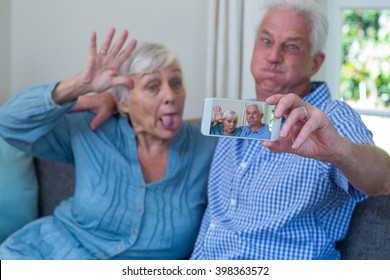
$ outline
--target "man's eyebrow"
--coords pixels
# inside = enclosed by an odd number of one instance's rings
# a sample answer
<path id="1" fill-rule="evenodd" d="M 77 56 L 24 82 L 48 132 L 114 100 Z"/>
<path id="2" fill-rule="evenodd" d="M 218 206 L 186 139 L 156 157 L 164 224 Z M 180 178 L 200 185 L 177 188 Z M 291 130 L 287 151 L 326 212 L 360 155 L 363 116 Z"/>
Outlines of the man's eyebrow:
<path id="1" fill-rule="evenodd" d="M 267 30 L 265 29 L 261 29 L 259 33 L 257 34 L 261 35 L 259 34 L 266 35 L 272 37 L 273 37 L 271 33 Z"/>
<path id="2" fill-rule="evenodd" d="M 182 72 L 183 71 L 179 68 L 174 70 L 170 73 L 172 74 L 170 75 L 178 73 L 181 74 Z"/>
<path id="3" fill-rule="evenodd" d="M 291 37 L 287 38 L 286 42 L 287 41 L 292 41 L 299 42 L 303 42 L 305 41 L 302 37 L 298 36 L 294 37 Z"/>
<path id="4" fill-rule="evenodd" d="M 303 37 L 299 36 L 291 36 L 293 37 L 289 37 L 284 41 L 292 41 L 303 42 L 305 41 Z M 262 29 L 260 33 L 259 31 L 259 34 L 266 35 L 273 38 L 274 37 L 268 30 L 264 29 L 263 30 Z"/>

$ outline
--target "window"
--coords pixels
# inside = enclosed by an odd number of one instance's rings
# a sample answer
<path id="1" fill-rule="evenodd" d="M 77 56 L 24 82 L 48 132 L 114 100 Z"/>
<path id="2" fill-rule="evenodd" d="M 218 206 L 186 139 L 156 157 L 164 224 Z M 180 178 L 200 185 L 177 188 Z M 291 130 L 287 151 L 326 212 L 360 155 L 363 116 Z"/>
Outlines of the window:
<path id="1" fill-rule="evenodd" d="M 344 1 L 340 2 L 331 0 L 328 5 L 328 15 L 330 24 L 329 35 L 329 40 L 327 48 L 328 62 L 326 69 L 326 80 L 330 81 L 330 86 L 335 98 L 344 100 L 359 112 L 368 128 L 373 132 L 375 143 L 390 154 L 390 147 L 389 134 L 387 130 L 390 126 L 390 7 L 390 3 L 376 0 Z M 335 72 L 341 74 L 334 76 Z"/>
<path id="2" fill-rule="evenodd" d="M 342 11 L 342 59 L 340 87 L 340 92 L 344 100 L 356 108 L 371 110 L 381 110 L 390 111 L 390 10 L 358 10 L 347 9 Z"/>

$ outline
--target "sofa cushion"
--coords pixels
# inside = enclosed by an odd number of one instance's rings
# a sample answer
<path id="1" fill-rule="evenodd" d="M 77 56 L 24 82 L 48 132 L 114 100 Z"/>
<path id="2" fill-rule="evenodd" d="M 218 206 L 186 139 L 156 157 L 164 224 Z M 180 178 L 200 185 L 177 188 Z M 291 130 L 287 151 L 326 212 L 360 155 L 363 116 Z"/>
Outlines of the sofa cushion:
<path id="1" fill-rule="evenodd" d="M 38 185 L 32 157 L 12 147 L 1 138 L 0 139 L 0 243 L 10 234 L 20 228 L 28 222 L 37 218 Z"/>
<path id="2" fill-rule="evenodd" d="M 39 216 L 44 216 L 53 214 L 55 208 L 61 201 L 66 199 L 73 195 L 74 191 L 74 184 L 75 178 L 73 165 L 64 163 L 45 160 L 35 158 L 35 165 L 38 177 L 39 185 L 39 203 L 38 207 L 39 211 Z"/>
<path id="3" fill-rule="evenodd" d="M 390 230 L 390 195 L 382 195 L 384 196 L 372 197 L 358 204 L 353 214 L 346 238 L 340 243 L 341 255 L 341 259 L 370 260 L 390 260 L 390 248 L 389 244 Z"/>

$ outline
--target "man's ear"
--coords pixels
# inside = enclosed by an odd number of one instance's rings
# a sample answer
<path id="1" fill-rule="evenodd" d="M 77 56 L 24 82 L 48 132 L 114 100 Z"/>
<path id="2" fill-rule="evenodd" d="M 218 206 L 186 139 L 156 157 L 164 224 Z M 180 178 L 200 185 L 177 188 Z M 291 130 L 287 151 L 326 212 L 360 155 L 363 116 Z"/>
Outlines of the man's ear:
<path id="1" fill-rule="evenodd" d="M 322 65 L 325 60 L 325 54 L 322 52 L 318 52 L 314 55 L 313 59 L 312 76 L 316 74 L 318 72 Z"/>

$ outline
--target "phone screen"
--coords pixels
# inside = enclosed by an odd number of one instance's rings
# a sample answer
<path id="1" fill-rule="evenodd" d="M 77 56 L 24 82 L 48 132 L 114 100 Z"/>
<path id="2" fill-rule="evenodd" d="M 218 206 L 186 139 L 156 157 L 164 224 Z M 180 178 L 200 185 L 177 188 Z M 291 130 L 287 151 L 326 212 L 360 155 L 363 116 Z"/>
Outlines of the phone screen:
<path id="1" fill-rule="evenodd" d="M 279 139 L 281 120 L 274 118 L 274 110 L 275 106 L 269 105 L 263 102 L 233 99 L 207 98 L 204 103 L 203 114 L 201 128 L 202 134 L 209 136 L 220 137 L 231 137 L 247 139 L 262 140 L 275 140 Z"/>

